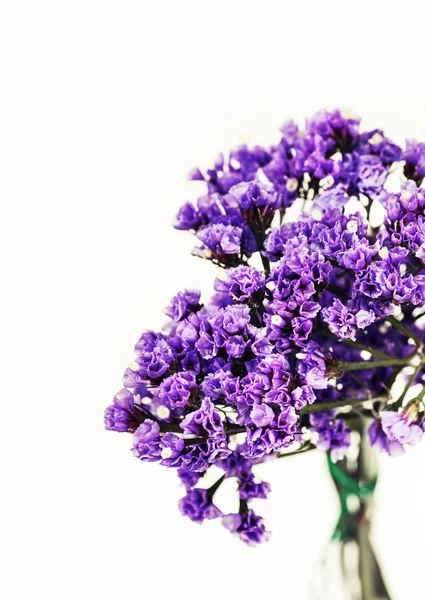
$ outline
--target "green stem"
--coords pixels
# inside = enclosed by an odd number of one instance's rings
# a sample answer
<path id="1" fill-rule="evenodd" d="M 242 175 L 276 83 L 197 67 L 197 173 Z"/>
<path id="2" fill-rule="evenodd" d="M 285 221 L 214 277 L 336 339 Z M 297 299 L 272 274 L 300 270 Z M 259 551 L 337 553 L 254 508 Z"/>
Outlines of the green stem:
<path id="1" fill-rule="evenodd" d="M 397 408 L 401 407 L 408 391 L 410 388 L 414 383 L 419 373 L 423 366 L 421 362 L 415 369 L 411 376 L 410 377 L 402 393 L 396 402 L 391 405 L 395 408 Z"/>
<path id="2" fill-rule="evenodd" d="M 379 350 L 373 348 L 364 344 L 350 340 L 345 340 L 341 342 L 346 345 L 360 350 L 369 352 L 372 355 L 378 357 L 382 359 L 390 359 L 393 357 L 391 357 L 387 354 Z"/>
<path id="3" fill-rule="evenodd" d="M 391 356 L 381 351 L 359 342 L 347 339 L 345 340 L 341 340 L 335 335 L 329 331 L 325 330 L 320 332 L 320 334 L 335 340 L 336 341 L 350 347 L 369 352 L 371 355 L 376 356 L 382 359 L 391 359 Z"/>
<path id="4" fill-rule="evenodd" d="M 322 402 L 317 402 L 306 406 L 299 411 L 300 415 L 329 410 L 337 408 L 350 407 L 360 405 L 366 402 L 388 402 L 388 396 L 380 396 L 382 397 L 370 398 L 364 398 L 349 400 L 334 401 Z"/>
<path id="5" fill-rule="evenodd" d="M 389 316 L 386 320 L 393 326 L 409 338 L 414 340 L 418 348 L 422 348 L 423 344 L 423 340 L 415 333 L 409 328 L 401 321 L 397 320 L 394 316 Z"/>
<path id="6" fill-rule="evenodd" d="M 406 358 L 400 359 L 393 358 L 389 359 L 384 359 L 372 361 L 360 361 L 348 362 L 342 361 L 338 363 L 338 366 L 342 372 L 354 371 L 359 370 L 365 370 L 377 368 L 382 367 L 387 367 L 401 365 L 408 365 L 410 360 L 410 356 Z"/>

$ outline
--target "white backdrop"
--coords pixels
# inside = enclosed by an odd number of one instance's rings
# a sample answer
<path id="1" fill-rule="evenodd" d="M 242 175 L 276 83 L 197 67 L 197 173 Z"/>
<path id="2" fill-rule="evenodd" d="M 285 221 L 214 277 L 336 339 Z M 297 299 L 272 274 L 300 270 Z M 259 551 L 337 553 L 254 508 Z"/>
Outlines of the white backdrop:
<path id="1" fill-rule="evenodd" d="M 289 117 L 302 118 L 323 107 L 348 106 L 364 116 L 364 126 L 379 126 L 400 142 L 405 137 L 425 138 L 425 87 L 423 79 L 423 10 L 420 2 L 343 2 L 193 1 L 0 0 L 0 167 L 2 268 L 3 272 L 2 321 L 3 424 L 1 437 L 4 479 L 1 538 L 7 566 L 2 581 L 4 599 L 29 598 L 36 600 L 204 598 L 257 598 L 306 600 L 310 576 L 332 529 L 338 505 L 319 452 L 262 467 L 264 478 L 272 483 L 271 499 L 257 503 L 274 535 L 270 544 L 257 549 L 246 548 L 215 522 L 200 527 L 178 515 L 177 500 L 183 494 L 174 473 L 155 465 L 139 463 L 129 452 L 130 437 L 103 431 L 103 411 L 120 385 L 122 372 L 132 356 L 132 347 L 143 329 L 161 326 L 164 316 L 161 310 L 176 291 L 186 286 L 210 290 L 213 267 L 190 256 L 191 237 L 170 228 L 178 205 L 197 194 L 196 184 L 187 184 L 186 173 L 195 165 L 209 166 L 218 151 L 243 143 L 272 142 L 281 123 Z M 374 537 L 395 600 L 423 599 L 425 448 L 424 444 L 399 459 L 383 459 Z"/>

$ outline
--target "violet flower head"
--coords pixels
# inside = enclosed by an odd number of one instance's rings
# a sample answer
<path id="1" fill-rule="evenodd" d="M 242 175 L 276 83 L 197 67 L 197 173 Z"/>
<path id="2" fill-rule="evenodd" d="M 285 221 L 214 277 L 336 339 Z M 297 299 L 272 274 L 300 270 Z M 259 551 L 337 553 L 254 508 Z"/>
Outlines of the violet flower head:
<path id="1" fill-rule="evenodd" d="M 138 428 L 134 434 L 132 451 L 135 456 L 143 461 L 147 461 L 149 462 L 158 460 L 161 456 L 161 448 L 160 427 L 158 423 L 148 419 L 143 422 Z"/>
<path id="2" fill-rule="evenodd" d="M 316 443 L 317 447 L 330 453 L 332 461 L 336 462 L 342 459 L 345 455 L 351 442 L 350 435 L 350 430 L 346 425 L 343 419 L 337 418 L 330 412 L 322 411 L 310 414 L 310 422 L 312 430 L 318 434 L 318 439 Z"/>
<path id="3" fill-rule="evenodd" d="M 400 412 L 390 411 L 381 411 L 379 418 L 372 423 L 369 429 L 369 438 L 371 445 L 375 447 L 379 450 L 385 452 L 391 456 L 397 456 L 403 454 L 408 447 L 416 444 L 421 441 L 423 434 L 423 429 L 418 423 L 417 419 L 411 420 L 411 411 L 408 409 Z"/>
<path id="4" fill-rule="evenodd" d="M 212 499 L 205 489 L 196 488 L 189 491 L 179 502 L 179 507 L 183 515 L 188 517 L 195 522 L 201 523 L 206 519 L 214 519 L 220 517 L 222 514 L 220 510 L 213 504 Z"/>
<path id="5" fill-rule="evenodd" d="M 348 424 L 360 415 L 370 417 L 371 406 L 381 411 L 369 429 L 370 444 L 394 456 L 421 440 L 424 427 L 423 392 L 403 409 L 392 411 L 393 383 L 405 376 L 406 386 L 399 407 L 413 385 L 424 386 L 422 356 L 425 340 L 425 190 L 421 187 L 425 176 L 425 143 L 408 141 L 403 149 L 378 128 L 364 130 L 359 119 L 337 109 L 320 111 L 302 125 L 286 122 L 274 146 L 244 146 L 218 155 L 212 165 L 192 170 L 191 177 L 204 187 L 199 197 L 179 208 L 174 227 L 191 232 L 199 242 L 192 254 L 209 261 L 215 294 L 201 303 L 200 292 L 194 289 L 179 290 L 165 310 L 169 318 L 161 331 L 145 331 L 135 345 L 135 357 L 124 372 L 123 387 L 105 412 L 105 429 L 133 433 L 132 453 L 141 460 L 175 469 L 187 493 L 180 502 L 181 512 L 197 522 L 223 516 L 213 501 L 214 492 L 230 478 L 239 497 L 239 514 L 224 515 L 223 524 L 246 543 L 257 544 L 269 538 L 261 518 L 251 509 L 251 501 L 266 498 L 271 487 L 254 476 L 258 462 L 317 447 L 337 462 L 345 456 L 352 442 Z M 199 487 L 218 468 L 219 479 L 208 490 Z M 392 180 L 403 172 L 399 187 Z"/>
<path id="6" fill-rule="evenodd" d="M 198 482 L 200 478 L 200 474 L 184 467 L 180 467 L 177 471 L 179 477 L 183 485 L 185 486 L 186 490 L 192 489 Z"/>
<path id="7" fill-rule="evenodd" d="M 405 161 L 404 172 L 405 176 L 416 181 L 419 185 L 425 177 L 425 143 L 416 142 L 415 140 L 407 140 L 406 145 L 406 149 L 402 157 Z"/>
<path id="8" fill-rule="evenodd" d="M 224 435 L 223 424 L 221 420 L 220 415 L 214 408 L 214 406 L 209 399 L 205 398 L 203 401 L 200 409 L 187 415 L 181 424 L 182 430 L 188 434 L 193 434 L 198 436 L 207 435 L 215 437 Z"/>
<path id="9" fill-rule="evenodd" d="M 228 295 L 233 301 L 242 302 L 249 300 L 255 297 L 260 297 L 264 289 L 265 282 L 263 274 L 254 268 L 246 266 L 240 266 L 238 267 L 225 270 L 215 279 L 214 285 L 214 289 L 218 292 Z"/>
<path id="10" fill-rule="evenodd" d="M 268 541 L 270 537 L 270 532 L 267 532 L 262 518 L 255 513 L 252 509 L 251 509 L 242 514 L 230 514 L 223 517 L 222 521 L 224 526 L 232 533 L 238 536 L 244 542 L 249 545 L 256 545 Z"/>
<path id="11" fill-rule="evenodd" d="M 133 433 L 137 428 L 140 421 L 137 418 L 135 412 L 135 406 L 133 394 L 127 389 L 124 388 L 114 396 L 113 404 L 106 409 L 104 416 L 105 429 L 120 432 L 128 432 Z"/>
<path id="12" fill-rule="evenodd" d="M 243 211 L 248 211 L 255 208 L 264 212 L 269 211 L 273 211 L 279 208 L 280 204 L 280 200 L 273 186 L 263 184 L 257 181 L 253 181 L 248 183 L 243 182 L 231 188 L 229 192 L 238 202 Z"/>
<path id="13" fill-rule="evenodd" d="M 200 241 L 203 242 L 204 246 L 211 251 L 213 255 L 230 255 L 239 253 L 241 245 L 242 229 L 238 227 L 234 227 L 230 225 L 224 225 L 219 223 L 210 225 L 198 231 L 197 236 Z"/>
<path id="14" fill-rule="evenodd" d="M 185 290 L 184 292 L 180 292 L 174 296 L 166 310 L 166 314 L 171 317 L 175 321 L 180 321 L 188 317 L 191 313 L 195 312 L 201 308 L 199 302 L 201 294 L 198 290 Z"/>

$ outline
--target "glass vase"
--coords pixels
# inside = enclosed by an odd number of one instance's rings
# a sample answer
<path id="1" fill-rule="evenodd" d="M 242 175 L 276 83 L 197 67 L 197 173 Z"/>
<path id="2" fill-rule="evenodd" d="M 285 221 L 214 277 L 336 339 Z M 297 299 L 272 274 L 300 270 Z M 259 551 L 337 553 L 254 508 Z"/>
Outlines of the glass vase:
<path id="1" fill-rule="evenodd" d="M 319 571 L 310 594 L 312 600 L 392 600 L 384 580 L 370 537 L 370 531 L 374 509 L 374 492 L 377 482 L 378 469 L 376 453 L 370 445 L 367 436 L 368 420 L 358 418 L 352 422 L 353 437 L 355 441 L 347 457 L 334 464 L 328 455 L 327 460 L 330 475 L 338 494 L 340 505 L 340 514 L 330 542 L 322 559 Z"/>

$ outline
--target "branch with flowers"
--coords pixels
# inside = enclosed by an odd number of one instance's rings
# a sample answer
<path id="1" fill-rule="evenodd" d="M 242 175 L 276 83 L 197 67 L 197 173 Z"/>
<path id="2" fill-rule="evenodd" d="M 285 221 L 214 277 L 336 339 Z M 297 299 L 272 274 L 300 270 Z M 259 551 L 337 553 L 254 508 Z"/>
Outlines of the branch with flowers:
<path id="1" fill-rule="evenodd" d="M 328 453 L 332 463 L 342 463 L 351 445 L 353 422 L 367 424 L 369 445 L 394 457 L 421 440 L 424 431 L 425 249 L 425 192 L 421 187 L 425 174 L 425 144 L 408 141 L 403 149 L 387 138 L 381 130 L 361 131 L 359 121 L 336 110 L 314 114 L 301 131 L 292 121 L 282 126 L 281 137 L 273 147 L 243 147 L 217 158 L 212 169 L 192 171 L 191 178 L 205 183 L 205 194 L 194 203 L 185 203 L 176 215 L 175 228 L 192 232 L 199 241 L 192 254 L 217 265 L 213 297 L 202 303 L 199 290 L 182 290 L 173 298 L 166 312 L 170 319 L 162 332 L 145 331 L 135 346 L 135 358 L 124 373 L 124 385 L 105 412 L 105 428 L 133 434 L 132 453 L 141 460 L 175 468 L 187 492 L 180 502 L 181 512 L 196 522 L 216 518 L 246 543 L 256 544 L 269 538 L 263 519 L 250 508 L 251 500 L 267 497 L 271 487 L 253 474 L 258 464 L 268 459 L 293 456 L 318 448 Z M 215 493 L 228 477 L 238 481 L 239 510 L 225 516 L 214 502 Z M 222 473 L 211 487 L 203 485 L 204 477 L 212 465 Z M 385 190 L 389 175 L 400 177 L 399 192 Z M 368 490 L 364 483 L 350 484 L 352 489 Z M 373 212 L 381 216 L 380 224 L 370 218 Z"/>

